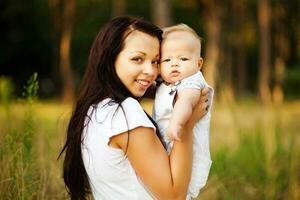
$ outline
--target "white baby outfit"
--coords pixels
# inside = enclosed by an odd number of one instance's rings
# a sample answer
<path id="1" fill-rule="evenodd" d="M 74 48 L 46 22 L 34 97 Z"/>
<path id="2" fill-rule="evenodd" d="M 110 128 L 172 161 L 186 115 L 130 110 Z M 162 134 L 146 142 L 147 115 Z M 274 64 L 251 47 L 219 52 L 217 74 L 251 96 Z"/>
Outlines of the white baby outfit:
<path id="1" fill-rule="evenodd" d="M 169 141 L 166 135 L 166 131 L 168 127 L 173 111 L 173 103 L 176 92 L 187 88 L 198 89 L 200 90 L 206 86 L 208 86 L 209 90 L 209 95 L 208 99 L 209 103 L 209 109 L 207 114 L 199 121 L 195 124 L 193 131 L 193 156 L 192 173 L 188 191 L 187 199 L 195 198 L 198 196 L 200 189 L 204 187 L 207 181 L 212 161 L 211 160 L 210 152 L 209 147 L 209 130 L 210 126 L 211 110 L 213 95 L 214 91 L 206 82 L 201 72 L 200 71 L 195 74 L 171 85 L 167 85 L 163 83 L 159 86 L 156 92 L 153 110 L 153 119 L 156 121 L 163 138 L 167 145 L 169 154 L 172 148 L 172 142 Z"/>
<path id="2" fill-rule="evenodd" d="M 141 126 L 153 128 L 155 132 L 155 127 L 144 112 L 139 102 L 133 98 L 127 98 L 121 103 L 122 107 L 118 107 L 118 104 L 110 102 L 111 99 L 107 98 L 98 104 L 91 106 L 88 112 L 90 120 L 87 126 L 86 125 L 82 135 L 83 142 L 81 148 L 84 165 L 87 172 L 93 196 L 95 200 L 151 200 L 156 199 L 146 188 L 136 174 L 126 155 L 124 153 L 122 149 L 114 148 L 108 145 L 111 137 L 127 131 Z M 88 117 L 86 119 L 86 124 L 88 121 Z"/>

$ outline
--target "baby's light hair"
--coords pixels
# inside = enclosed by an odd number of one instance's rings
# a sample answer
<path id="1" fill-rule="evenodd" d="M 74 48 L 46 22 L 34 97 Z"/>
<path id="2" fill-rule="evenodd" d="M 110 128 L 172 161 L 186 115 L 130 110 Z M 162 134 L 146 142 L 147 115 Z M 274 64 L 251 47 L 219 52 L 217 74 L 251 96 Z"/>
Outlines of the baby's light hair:
<path id="1" fill-rule="evenodd" d="M 201 54 L 201 43 L 202 39 L 192 28 L 185 24 L 181 23 L 173 26 L 167 27 L 166 27 L 161 30 L 163 30 L 163 34 L 162 36 L 164 40 L 168 34 L 175 32 L 181 32 L 179 31 L 187 32 L 191 33 L 195 38 L 196 39 L 198 40 L 200 45 L 199 47 L 200 51 L 200 56 Z"/>

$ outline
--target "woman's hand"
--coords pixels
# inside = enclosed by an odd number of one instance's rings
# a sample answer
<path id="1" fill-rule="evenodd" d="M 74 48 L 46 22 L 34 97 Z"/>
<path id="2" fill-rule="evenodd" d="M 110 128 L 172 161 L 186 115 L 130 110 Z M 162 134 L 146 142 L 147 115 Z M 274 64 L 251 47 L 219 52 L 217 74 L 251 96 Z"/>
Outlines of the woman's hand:
<path id="1" fill-rule="evenodd" d="M 195 123 L 201 119 L 201 118 L 207 114 L 208 110 L 208 95 L 209 89 L 210 88 L 206 87 L 201 90 L 201 94 L 197 104 L 194 108 L 193 111 L 192 115 L 189 121 L 188 120 L 189 125 L 191 125 L 193 127 Z"/>

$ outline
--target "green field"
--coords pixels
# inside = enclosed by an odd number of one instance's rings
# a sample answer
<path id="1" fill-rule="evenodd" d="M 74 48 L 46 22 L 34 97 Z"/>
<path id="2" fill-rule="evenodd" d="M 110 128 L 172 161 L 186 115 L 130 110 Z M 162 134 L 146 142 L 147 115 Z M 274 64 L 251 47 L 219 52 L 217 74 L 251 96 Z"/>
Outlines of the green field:
<path id="1" fill-rule="evenodd" d="M 231 105 L 216 103 L 213 108 L 211 128 L 211 150 L 213 163 L 208 183 L 197 199 L 284 199 L 293 200 L 300 199 L 300 102 L 291 102 L 278 107 L 267 107 L 263 108 L 252 101 Z M 71 110 L 71 105 L 62 105 L 55 102 L 38 102 L 31 105 L 26 102 L 20 102 L 0 104 L 0 168 L 0 199 L 66 199 L 65 188 L 61 176 L 61 166 L 62 160 L 57 161 L 57 157 L 64 142 L 66 127 Z M 147 111 L 151 112 L 151 101 L 147 100 L 142 103 Z"/>

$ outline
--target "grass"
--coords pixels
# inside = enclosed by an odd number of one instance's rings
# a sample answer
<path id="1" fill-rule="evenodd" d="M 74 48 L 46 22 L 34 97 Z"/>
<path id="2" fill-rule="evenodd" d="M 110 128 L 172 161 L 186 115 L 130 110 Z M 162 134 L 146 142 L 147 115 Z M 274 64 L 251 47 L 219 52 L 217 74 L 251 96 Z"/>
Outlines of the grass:
<path id="1" fill-rule="evenodd" d="M 300 199 L 300 137 L 299 133 L 300 127 L 300 101 L 287 103 L 282 106 L 262 108 L 252 101 L 240 103 L 236 105 L 230 105 L 214 103 L 211 128 L 211 150 L 213 163 L 208 183 L 197 199 L 222 199 L 226 200 L 237 199 L 287 199 L 292 200 Z M 65 139 L 65 130 L 71 110 L 71 105 L 62 105 L 55 102 L 47 102 L 35 101 L 31 102 L 27 101 L 8 102 L 0 104 L 0 170 L 0 199 L 66 199 L 66 194 L 61 174 L 61 160 L 57 161 L 57 157 Z M 147 111 L 151 113 L 151 101 L 147 100 L 142 103 Z"/>
<path id="2" fill-rule="evenodd" d="M 243 104 L 232 106 L 217 104 L 213 113 L 211 145 L 213 157 L 213 163 L 211 173 L 208 184 L 198 199 L 300 199 L 300 137 L 299 133 L 300 127 L 298 120 L 300 116 L 300 106 L 299 102 L 292 102 L 279 107 L 274 107 L 262 108 L 258 105 L 252 104 Z"/>

